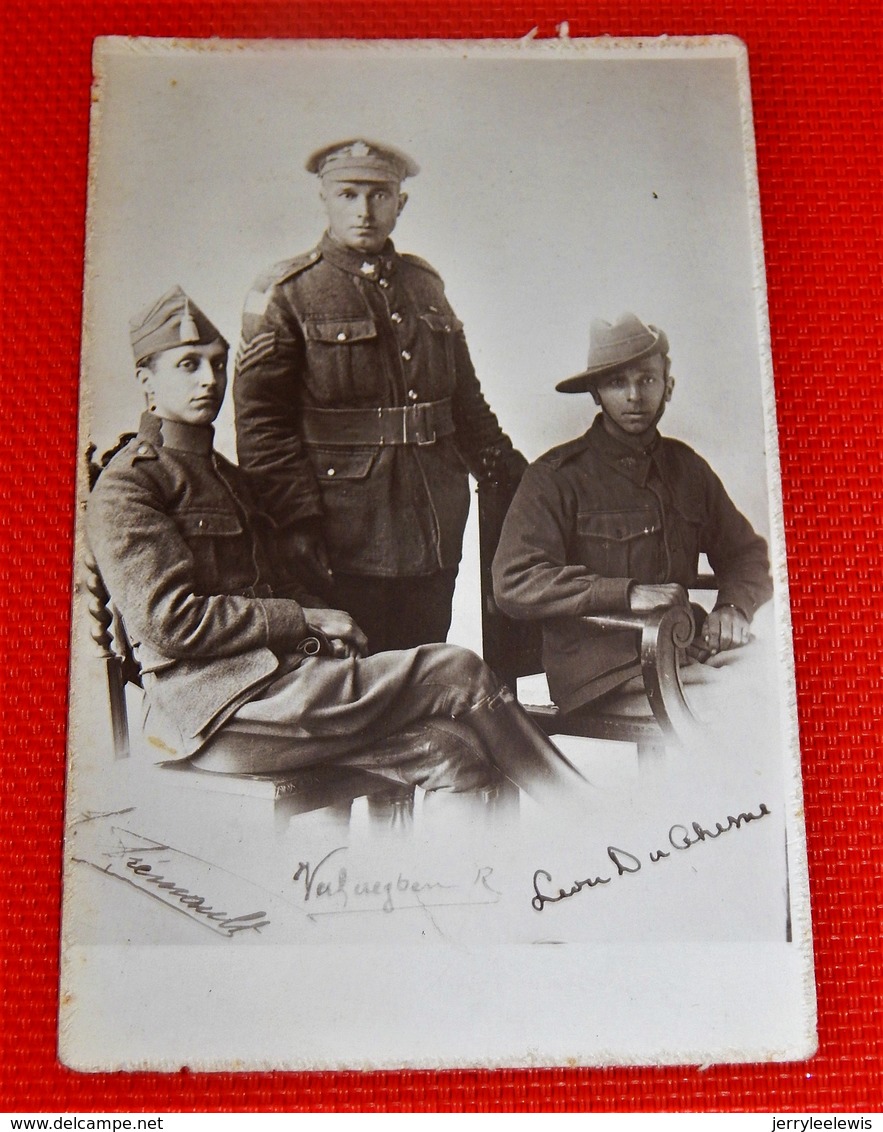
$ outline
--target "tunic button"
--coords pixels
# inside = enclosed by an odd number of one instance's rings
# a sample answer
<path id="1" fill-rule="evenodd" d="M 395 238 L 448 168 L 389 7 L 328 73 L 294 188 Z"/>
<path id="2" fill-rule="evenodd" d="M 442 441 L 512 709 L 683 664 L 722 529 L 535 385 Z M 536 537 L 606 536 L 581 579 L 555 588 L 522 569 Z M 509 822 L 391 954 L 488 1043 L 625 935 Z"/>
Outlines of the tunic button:
<path id="1" fill-rule="evenodd" d="M 140 455 L 147 455 L 149 451 L 148 447 L 146 445 L 142 445 L 138 447 L 137 452 Z"/>
<path id="2" fill-rule="evenodd" d="M 337 340 L 341 342 L 346 341 L 347 336 L 345 332 L 342 331 L 337 334 Z"/>
<path id="3" fill-rule="evenodd" d="M 411 353 L 407 350 L 403 350 L 401 353 L 402 358 L 406 361 L 410 361 L 412 357 Z"/>
<path id="4" fill-rule="evenodd" d="M 381 277 L 378 282 L 380 287 L 385 289 L 389 287 L 389 283 L 387 279 Z"/>
<path id="5" fill-rule="evenodd" d="M 331 467 L 327 469 L 327 475 L 332 478 L 335 474 L 335 468 Z"/>
<path id="6" fill-rule="evenodd" d="M 409 389 L 407 393 L 409 400 L 414 401 L 418 400 L 418 395 L 417 391 L 413 389 Z"/>
<path id="7" fill-rule="evenodd" d="M 398 311 L 391 313 L 391 319 L 395 324 L 399 324 L 403 321 L 402 316 Z"/>

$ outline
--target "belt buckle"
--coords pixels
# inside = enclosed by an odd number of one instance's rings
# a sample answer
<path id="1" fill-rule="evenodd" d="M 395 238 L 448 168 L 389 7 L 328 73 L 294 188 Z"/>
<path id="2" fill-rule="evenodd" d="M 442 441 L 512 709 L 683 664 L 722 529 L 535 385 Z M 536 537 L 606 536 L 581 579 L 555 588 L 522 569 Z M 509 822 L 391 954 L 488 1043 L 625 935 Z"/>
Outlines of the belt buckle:
<path id="1" fill-rule="evenodd" d="M 405 443 L 412 443 L 419 447 L 431 446 L 436 443 L 437 437 L 434 427 L 429 435 L 425 427 L 428 405 L 424 403 L 405 407 L 405 414 L 406 420 L 409 413 L 413 414 L 414 421 L 413 440 L 407 434 L 407 425 L 405 429 Z"/>

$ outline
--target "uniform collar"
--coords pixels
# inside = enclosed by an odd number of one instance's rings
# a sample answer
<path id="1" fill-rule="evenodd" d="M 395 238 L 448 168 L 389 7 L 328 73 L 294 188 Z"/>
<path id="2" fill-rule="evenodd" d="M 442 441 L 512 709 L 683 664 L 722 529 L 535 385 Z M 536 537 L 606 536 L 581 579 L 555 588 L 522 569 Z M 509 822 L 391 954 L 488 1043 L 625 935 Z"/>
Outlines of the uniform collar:
<path id="1" fill-rule="evenodd" d="M 320 243 L 320 250 L 323 258 L 338 267 L 362 278 L 376 281 L 382 276 L 387 276 L 394 270 L 398 257 L 391 239 L 387 241 L 381 253 L 375 254 L 358 252 L 340 245 L 326 231 Z"/>
<path id="2" fill-rule="evenodd" d="M 648 445 L 617 438 L 611 435 L 604 426 L 602 413 L 598 413 L 589 430 L 585 435 L 588 443 L 599 456 L 609 465 L 635 482 L 641 484 L 645 482 L 654 458 L 660 454 L 662 438 L 656 431 Z"/>
<path id="3" fill-rule="evenodd" d="M 603 413 L 599 412 L 593 422 L 588 434 L 591 438 L 594 446 L 608 456 L 614 459 L 629 457 L 649 458 L 653 456 L 660 445 L 661 437 L 655 429 L 649 443 L 645 444 L 637 438 L 633 439 L 629 437 L 614 437 L 607 429 L 604 424 Z"/>
<path id="4" fill-rule="evenodd" d="M 139 433 L 157 447 L 163 447 L 199 455 L 209 455 L 213 449 L 214 431 L 212 425 L 194 425 L 168 420 L 150 412 L 144 412 L 141 417 Z"/>

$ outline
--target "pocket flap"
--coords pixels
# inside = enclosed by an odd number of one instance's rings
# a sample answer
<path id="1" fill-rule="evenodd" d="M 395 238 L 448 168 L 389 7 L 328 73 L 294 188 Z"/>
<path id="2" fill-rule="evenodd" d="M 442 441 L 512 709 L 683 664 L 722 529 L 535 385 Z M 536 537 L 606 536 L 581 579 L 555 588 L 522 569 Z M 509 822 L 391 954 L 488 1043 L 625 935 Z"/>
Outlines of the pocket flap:
<path id="1" fill-rule="evenodd" d="M 308 451 L 318 480 L 324 484 L 366 479 L 378 455 L 376 450 L 362 448 L 358 449 L 333 447 L 324 447 L 309 445 Z"/>
<path id="2" fill-rule="evenodd" d="M 175 515 L 175 521 L 179 528 L 186 537 L 208 536 L 213 537 L 227 537 L 240 535 L 244 532 L 240 520 L 233 514 L 221 512 L 200 512 L 190 511 Z"/>
<path id="3" fill-rule="evenodd" d="M 306 337 L 311 340 L 338 345 L 375 338 L 377 334 L 376 325 L 371 318 L 338 318 L 306 318 L 304 324 Z"/>
<path id="4" fill-rule="evenodd" d="M 579 536 L 621 542 L 662 531 L 662 525 L 654 511 L 648 508 L 627 510 L 579 513 L 577 517 L 577 531 Z"/>

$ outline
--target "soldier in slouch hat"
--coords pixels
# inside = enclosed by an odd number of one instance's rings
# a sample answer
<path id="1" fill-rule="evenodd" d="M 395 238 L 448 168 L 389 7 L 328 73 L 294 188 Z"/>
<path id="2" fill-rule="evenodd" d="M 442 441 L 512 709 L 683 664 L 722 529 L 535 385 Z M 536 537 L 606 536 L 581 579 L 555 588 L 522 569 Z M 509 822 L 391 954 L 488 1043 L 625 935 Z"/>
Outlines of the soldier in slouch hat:
<path id="1" fill-rule="evenodd" d="M 445 640 L 450 623 L 452 598 L 469 504 L 467 472 L 517 482 L 526 462 L 514 449 L 482 395 L 462 330 L 436 270 L 418 257 L 399 253 L 389 238 L 408 199 L 401 182 L 419 173 L 415 160 L 392 146 L 360 138 L 330 145 L 311 155 L 305 167 L 320 178 L 320 194 L 328 216 L 328 229 L 315 250 L 279 264 L 257 280 L 246 299 L 234 390 L 239 460 L 255 479 L 287 561 L 363 626 L 372 651 Z"/>
<path id="2" fill-rule="evenodd" d="M 636 659 L 634 633 L 604 632 L 579 621 L 581 615 L 645 610 L 687 602 L 687 590 L 696 583 L 700 553 L 706 554 L 720 587 L 713 611 L 701 614 L 694 651 L 698 658 L 746 645 L 754 612 L 772 595 L 766 542 L 735 507 L 717 475 L 697 453 L 680 441 L 661 436 L 656 428 L 674 389 L 667 335 L 627 313 L 613 324 L 598 320 L 592 324 L 588 363 L 584 371 L 557 384 L 562 393 L 589 393 L 601 410 L 584 436 L 551 450 L 528 468 L 507 514 L 493 566 L 494 592 L 499 607 L 511 617 L 542 621 L 544 662 L 553 699 L 568 712 L 603 695 L 617 685 L 617 674 Z"/>

